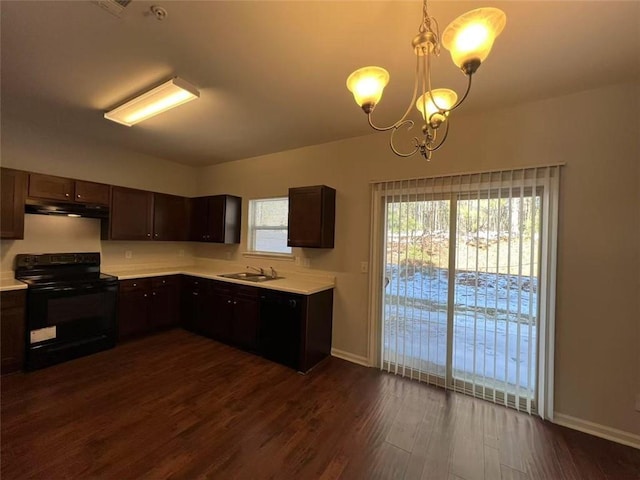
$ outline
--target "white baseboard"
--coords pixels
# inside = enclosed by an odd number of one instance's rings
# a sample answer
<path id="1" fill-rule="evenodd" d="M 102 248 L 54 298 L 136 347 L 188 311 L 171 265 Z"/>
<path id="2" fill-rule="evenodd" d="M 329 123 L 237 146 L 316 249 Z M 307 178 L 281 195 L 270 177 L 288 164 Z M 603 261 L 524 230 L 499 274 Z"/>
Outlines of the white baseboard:
<path id="1" fill-rule="evenodd" d="M 367 357 L 362 356 L 353 354 L 348 352 L 332 348 L 331 351 L 331 355 L 338 358 L 360 365 L 367 367 L 370 367 Z"/>
<path id="2" fill-rule="evenodd" d="M 640 435 L 635 434 L 588 421 L 556 412 L 554 416 L 553 422 L 559 425 L 563 426 L 586 433 L 618 443 L 638 449 L 640 449 Z"/>

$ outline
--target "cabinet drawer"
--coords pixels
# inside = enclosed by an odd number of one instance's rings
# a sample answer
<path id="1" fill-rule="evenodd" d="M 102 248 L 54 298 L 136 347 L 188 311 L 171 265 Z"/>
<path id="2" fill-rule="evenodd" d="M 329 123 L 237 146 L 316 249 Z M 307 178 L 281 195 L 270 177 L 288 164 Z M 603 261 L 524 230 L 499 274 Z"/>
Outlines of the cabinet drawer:
<path id="1" fill-rule="evenodd" d="M 230 295 L 234 293 L 236 285 L 230 283 L 213 280 L 210 282 L 212 291 L 215 293 L 226 295 Z"/>
<path id="2" fill-rule="evenodd" d="M 254 287 L 241 285 L 236 285 L 235 294 L 240 297 L 244 297 L 250 299 L 259 297 L 260 290 L 258 287 Z"/>
<path id="3" fill-rule="evenodd" d="M 192 277 L 186 276 L 188 277 L 183 277 L 182 282 L 183 288 L 187 290 L 196 290 L 204 288 L 207 284 L 207 280 L 196 277 Z"/>
<path id="4" fill-rule="evenodd" d="M 19 290 L 17 291 L 8 291 L 0 293 L 0 300 L 3 313 L 6 309 L 16 308 L 23 308 L 25 304 L 26 290 Z"/>
<path id="5" fill-rule="evenodd" d="M 138 279 L 124 280 L 120 281 L 119 287 L 121 292 L 123 293 L 137 291 L 147 290 L 151 288 L 151 279 L 144 278 L 142 279 Z"/>
<path id="6" fill-rule="evenodd" d="M 154 277 L 151 280 L 151 285 L 153 289 L 166 286 L 177 286 L 179 283 L 179 278 L 176 274 L 172 276 Z"/>

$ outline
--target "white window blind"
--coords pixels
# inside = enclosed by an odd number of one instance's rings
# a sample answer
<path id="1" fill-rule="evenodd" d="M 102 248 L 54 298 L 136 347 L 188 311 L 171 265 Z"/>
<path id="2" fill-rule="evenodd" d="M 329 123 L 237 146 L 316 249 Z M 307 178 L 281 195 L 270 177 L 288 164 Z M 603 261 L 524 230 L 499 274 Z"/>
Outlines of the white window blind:
<path id="1" fill-rule="evenodd" d="M 249 215 L 248 252 L 254 252 L 285 254 L 290 254 L 292 250 L 287 245 L 288 217 L 288 197 L 282 197 L 278 198 L 272 198 L 249 200 Z"/>
<path id="2" fill-rule="evenodd" d="M 555 308 L 555 251 L 560 167 L 553 166 L 377 183 L 373 185 L 374 254 L 381 263 L 377 271 L 380 277 L 372 282 L 372 288 L 382 290 L 381 294 L 373 294 L 372 312 L 378 312 L 380 328 L 379 343 L 380 365 L 385 370 L 549 417 L 552 413 L 553 315 Z"/>

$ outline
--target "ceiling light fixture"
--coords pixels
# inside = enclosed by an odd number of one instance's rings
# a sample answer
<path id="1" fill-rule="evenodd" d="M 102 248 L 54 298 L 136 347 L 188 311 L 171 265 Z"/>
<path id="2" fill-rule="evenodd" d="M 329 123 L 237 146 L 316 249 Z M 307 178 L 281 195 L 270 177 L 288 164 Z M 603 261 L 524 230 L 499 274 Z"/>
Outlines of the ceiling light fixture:
<path id="1" fill-rule="evenodd" d="M 403 116 L 391 126 L 381 127 L 372 124 L 371 114 L 381 98 L 383 90 L 389 81 L 389 73 L 383 68 L 374 66 L 359 68 L 347 78 L 347 87 L 353 94 L 356 102 L 367 115 L 370 126 L 377 131 L 391 131 L 390 145 L 393 152 L 400 157 L 409 157 L 418 152 L 426 159 L 430 160 L 432 152 L 440 148 L 445 142 L 449 127 L 448 119 L 450 112 L 459 107 L 468 96 L 473 75 L 488 55 L 495 39 L 502 31 L 506 22 L 506 14 L 497 8 L 481 8 L 470 11 L 460 16 L 448 25 L 440 40 L 438 24 L 435 18 L 429 16 L 427 9 L 427 0 L 423 0 L 423 15 L 418 34 L 411 43 L 417 58 L 413 95 L 408 107 Z M 459 101 L 457 95 L 452 89 L 433 89 L 431 85 L 431 56 L 439 56 L 441 43 L 451 54 L 453 61 L 468 78 L 467 89 Z M 410 130 L 415 122 L 407 118 L 414 103 L 425 123 L 422 128 L 423 138 L 414 137 L 414 149 L 409 152 L 400 152 L 394 144 L 394 136 L 399 128 L 405 126 Z M 437 130 L 444 125 L 444 131 L 439 139 Z M 419 86 L 422 94 L 417 98 Z"/>
<path id="2" fill-rule="evenodd" d="M 199 97 L 199 92 L 194 86 L 179 78 L 176 77 L 138 96 L 116 108 L 104 114 L 104 118 L 108 119 L 126 126 L 131 126 L 142 121 L 182 104 L 186 103 Z"/>

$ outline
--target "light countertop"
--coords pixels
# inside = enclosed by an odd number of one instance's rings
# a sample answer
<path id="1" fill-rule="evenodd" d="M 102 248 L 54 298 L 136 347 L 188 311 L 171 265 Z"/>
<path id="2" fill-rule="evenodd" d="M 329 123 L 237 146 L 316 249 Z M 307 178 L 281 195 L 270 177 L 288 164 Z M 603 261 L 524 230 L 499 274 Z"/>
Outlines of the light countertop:
<path id="1" fill-rule="evenodd" d="M 9 291 L 27 289 L 27 284 L 12 278 L 6 278 L 0 277 L 0 291 Z"/>
<path id="2" fill-rule="evenodd" d="M 234 267 L 182 266 L 180 267 L 152 268 L 141 267 L 122 269 L 105 267 L 102 272 L 116 276 L 119 280 L 123 280 L 180 274 L 251 286 L 268 289 L 300 294 L 308 295 L 335 288 L 335 278 L 330 276 L 308 275 L 287 272 L 282 274 L 282 278 L 261 282 L 255 282 L 225 278 L 219 275 L 243 271 Z"/>

